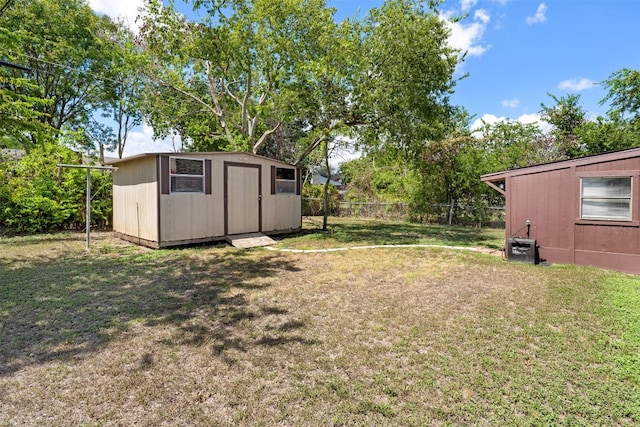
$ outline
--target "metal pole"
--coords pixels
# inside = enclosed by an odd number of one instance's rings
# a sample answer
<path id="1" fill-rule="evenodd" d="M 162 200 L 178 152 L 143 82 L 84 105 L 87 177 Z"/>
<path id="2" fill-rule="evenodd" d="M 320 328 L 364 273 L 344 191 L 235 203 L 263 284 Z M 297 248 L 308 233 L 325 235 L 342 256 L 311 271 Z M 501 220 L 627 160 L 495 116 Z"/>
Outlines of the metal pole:
<path id="1" fill-rule="evenodd" d="M 112 166 L 102 166 L 80 165 L 58 164 L 57 167 L 78 168 L 83 168 L 87 170 L 86 185 L 86 249 L 89 250 L 90 244 L 90 214 L 91 192 L 91 175 L 90 173 L 91 169 L 108 170 L 112 171 L 118 169 Z"/>
<path id="2" fill-rule="evenodd" d="M 86 172 L 87 176 L 86 177 L 86 249 L 89 250 L 90 246 L 90 214 L 91 208 L 90 210 L 91 196 L 91 169 L 87 167 Z"/>

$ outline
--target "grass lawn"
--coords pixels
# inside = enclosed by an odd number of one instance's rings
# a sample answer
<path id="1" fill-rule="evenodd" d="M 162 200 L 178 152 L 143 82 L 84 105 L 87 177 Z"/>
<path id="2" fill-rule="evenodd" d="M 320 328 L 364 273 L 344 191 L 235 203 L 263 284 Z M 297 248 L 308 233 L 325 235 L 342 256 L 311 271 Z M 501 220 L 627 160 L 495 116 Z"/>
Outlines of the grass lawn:
<path id="1" fill-rule="evenodd" d="M 63 426 L 286 425 L 408 425 L 640 425 L 640 277 L 575 266 L 540 267 L 503 261 L 500 257 L 474 252 L 429 248 L 392 248 L 320 253 L 277 252 L 259 248 L 241 251 L 221 245 L 155 251 L 131 245 L 96 232 L 90 254 L 85 251 L 82 233 L 0 239 L 0 426 L 29 425 Z M 409 243 L 502 247 L 503 232 L 407 224 L 331 219 L 332 233 L 317 233 L 318 219 L 306 223 L 307 232 L 280 240 L 278 248 L 316 248 Z"/>

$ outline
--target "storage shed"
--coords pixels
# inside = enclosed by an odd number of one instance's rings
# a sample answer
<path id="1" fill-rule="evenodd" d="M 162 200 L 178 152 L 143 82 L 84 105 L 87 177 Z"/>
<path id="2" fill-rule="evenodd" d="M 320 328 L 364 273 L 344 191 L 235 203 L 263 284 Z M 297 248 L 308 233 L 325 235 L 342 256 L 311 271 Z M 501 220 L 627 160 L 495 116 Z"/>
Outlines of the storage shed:
<path id="1" fill-rule="evenodd" d="M 118 168 L 113 174 L 113 229 L 117 236 L 136 243 L 155 248 L 219 240 L 231 235 L 259 232 L 274 234 L 293 232 L 301 229 L 301 172 L 299 168 L 283 162 L 247 153 L 213 152 L 159 153 L 137 155 L 108 162 Z"/>
<path id="2" fill-rule="evenodd" d="M 640 147 L 616 152 L 505 171 L 482 176 L 481 180 L 505 196 L 506 238 L 522 237 L 529 231 L 529 238 L 537 241 L 540 257 L 548 262 L 596 266 L 640 275 Z"/>

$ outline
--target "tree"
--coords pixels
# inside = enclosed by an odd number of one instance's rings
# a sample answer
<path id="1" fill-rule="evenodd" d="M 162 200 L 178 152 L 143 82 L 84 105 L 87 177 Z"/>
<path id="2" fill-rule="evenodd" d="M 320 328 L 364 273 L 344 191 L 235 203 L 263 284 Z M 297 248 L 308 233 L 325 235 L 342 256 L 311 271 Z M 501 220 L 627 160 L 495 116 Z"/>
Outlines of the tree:
<path id="1" fill-rule="evenodd" d="M 0 68 L 0 123 L 1 145 L 13 148 L 23 148 L 28 151 L 31 139 L 49 133 L 50 129 L 44 123 L 44 116 L 42 112 L 50 102 L 42 97 L 39 88 L 29 77 L 32 70 L 19 64 L 22 59 L 11 53 L 19 50 L 19 41 L 18 32 L 13 28 L 0 24 L 0 45 L 4 47 L 3 55 L 7 60 Z M 15 0 L 6 0 L 2 5 L 0 12 L 0 23 L 4 20 L 6 15 Z"/>
<path id="2" fill-rule="evenodd" d="M 438 2 L 429 2 L 429 8 L 424 8 L 423 2 L 406 0 L 387 0 L 382 7 L 372 9 L 366 20 L 362 33 L 363 64 L 352 96 L 361 120 L 368 124 L 361 128 L 364 142 L 372 146 L 389 145 L 396 147 L 410 159 L 419 158 L 427 142 L 440 139 L 444 136 L 446 124 L 455 112 L 448 101 L 456 82 L 452 77 L 459 60 L 459 53 L 448 44 L 449 29 L 436 8 Z"/>
<path id="3" fill-rule="evenodd" d="M 634 122 L 640 120 L 640 71 L 624 68 L 615 72 L 601 84 L 609 91 L 600 104 L 610 103 L 609 115 L 624 120 L 628 120 Z"/>
<path id="4" fill-rule="evenodd" d="M 86 175 L 85 171 L 80 169 L 69 169 L 63 171 L 57 167 L 57 163 L 78 163 L 78 154 L 54 142 L 46 141 L 33 148 L 29 154 L 17 161 L 0 162 L 0 228 L 8 227 L 14 232 L 46 232 L 59 229 L 76 227 L 84 222 L 85 191 Z M 91 204 L 91 218 L 94 223 L 107 221 L 111 216 L 111 178 L 109 174 L 95 173 L 92 177 L 95 200 Z"/>
<path id="5" fill-rule="evenodd" d="M 280 129 L 290 116 L 298 100 L 294 95 L 298 67 L 310 58 L 313 45 L 326 20 L 325 0 L 301 0 L 282 2 L 274 2 L 267 0 L 230 1 L 212 1 L 206 4 L 207 18 L 197 22 L 190 22 L 171 7 L 162 7 L 159 1 L 150 1 L 147 11 L 149 17 L 141 29 L 139 43 L 153 63 L 147 72 L 155 83 L 152 103 L 147 103 L 147 113 L 154 127 L 166 132 L 173 130 L 180 132 L 184 140 L 193 140 L 203 136 L 219 149 L 230 149 L 257 152 L 269 137 Z M 158 97 L 167 94 L 168 90 L 176 92 L 165 99 L 179 99 L 184 106 L 176 108 Z M 190 118 L 208 116 L 204 126 Z M 192 5 L 197 9 L 205 6 L 205 2 L 193 0 Z"/>
<path id="6" fill-rule="evenodd" d="M 398 202 L 409 201 L 415 193 L 415 189 L 422 179 L 412 165 L 399 160 L 397 155 L 383 152 L 370 152 L 365 155 L 341 164 L 340 171 L 343 183 L 346 187 L 348 200 L 366 202 L 374 201 L 387 202 Z"/>
<path id="7" fill-rule="evenodd" d="M 556 156 L 553 145 L 536 124 L 526 124 L 515 121 L 501 121 L 493 124 L 485 124 L 481 130 L 480 147 L 486 154 L 489 164 L 485 173 L 495 172 L 503 170 L 529 166 L 556 160 Z"/>
<path id="8" fill-rule="evenodd" d="M 145 65 L 143 56 L 139 54 L 139 50 L 135 43 L 135 35 L 120 21 L 105 27 L 101 35 L 100 41 L 103 46 L 104 59 L 110 64 L 105 74 L 101 100 L 99 105 L 104 117 L 110 117 L 115 124 L 115 138 L 111 148 L 116 150 L 119 158 L 122 158 L 127 139 L 131 130 L 142 123 L 142 114 L 139 107 L 139 101 L 143 95 L 144 84 L 141 70 Z M 100 159 L 103 160 L 103 144 L 100 144 Z M 104 131 L 99 133 L 104 136 Z M 95 129 L 95 125 L 91 126 Z"/>
<path id="9" fill-rule="evenodd" d="M 610 112 L 607 117 L 598 117 L 592 121 L 588 121 L 577 129 L 576 133 L 584 147 L 585 155 L 590 155 L 636 147 L 640 146 L 640 126 L 636 125 L 626 120 L 621 119 L 617 112 Z"/>
<path id="10" fill-rule="evenodd" d="M 578 157 L 584 154 L 584 148 L 581 143 L 576 132 L 578 128 L 586 123 L 586 113 L 579 103 L 581 95 L 571 94 L 559 98 L 551 94 L 547 94 L 556 102 L 554 106 L 549 107 L 541 103 L 541 111 L 542 119 L 554 126 L 550 133 L 554 141 L 555 149 L 559 156 L 556 160 Z"/>
<path id="11" fill-rule="evenodd" d="M 454 109 L 449 106 L 449 96 L 455 83 L 452 78 L 458 59 L 457 52 L 449 47 L 448 40 L 449 31 L 434 6 L 425 9 L 420 2 L 405 0 L 388 0 L 379 8 L 372 9 L 364 21 L 348 20 L 335 27 L 334 36 L 329 30 L 329 23 L 321 36 L 318 54 L 308 67 L 309 73 L 306 79 L 309 104 L 308 120 L 314 136 L 307 148 L 300 155 L 301 160 L 317 146 L 323 147 L 325 166 L 328 170 L 328 159 L 336 141 L 350 141 L 350 137 L 374 151 L 390 146 L 389 152 L 401 153 L 404 159 L 417 159 L 423 151 L 427 141 L 440 138 L 445 121 L 449 121 Z"/>
<path id="12" fill-rule="evenodd" d="M 114 150 L 118 145 L 118 141 L 112 127 L 93 119 L 85 125 L 81 131 L 77 132 L 67 132 L 71 135 L 65 135 L 68 141 L 67 145 L 71 147 L 77 148 L 87 153 L 87 155 L 98 159 L 99 163 L 104 163 L 104 154 L 105 150 Z"/>
<path id="13" fill-rule="evenodd" d="M 14 148 L 22 148 L 28 151 L 31 147 L 31 141 L 35 139 L 41 140 L 46 138 L 53 130 L 43 122 L 44 114 L 40 111 L 48 106 L 49 101 L 38 96 L 38 87 L 31 82 L 28 78 L 20 76 L 24 72 L 2 69 L 0 66 L 0 133 L 2 137 L 1 144 Z"/>
<path id="14" fill-rule="evenodd" d="M 29 99 L 37 120 L 58 133 L 65 127 L 74 128 L 88 121 L 95 105 L 99 102 L 103 71 L 110 65 L 103 59 L 102 47 L 96 36 L 109 21 L 106 17 L 97 17 L 85 2 L 80 0 L 15 0 L 0 17 L 0 28 L 10 29 L 12 38 L 7 55 L 18 60 L 32 70 L 29 76 L 29 85 L 23 84 L 11 86 L 15 97 Z M 38 133 L 26 131 L 27 139 L 21 142 L 27 150 L 38 144 Z M 46 102 L 35 102 L 36 98 L 46 100 Z M 5 39 L 7 31 L 3 29 L 2 35 Z"/>

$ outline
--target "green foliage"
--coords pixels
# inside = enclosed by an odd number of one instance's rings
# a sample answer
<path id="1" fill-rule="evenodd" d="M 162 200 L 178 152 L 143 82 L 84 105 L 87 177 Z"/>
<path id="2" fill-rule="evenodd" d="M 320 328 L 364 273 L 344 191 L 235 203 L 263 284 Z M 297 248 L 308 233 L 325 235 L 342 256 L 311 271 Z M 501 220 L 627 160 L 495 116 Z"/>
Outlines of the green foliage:
<path id="1" fill-rule="evenodd" d="M 0 67 L 0 132 L 3 136 L 3 145 L 29 149 L 32 139 L 46 139 L 53 129 L 42 123 L 45 116 L 40 110 L 50 104 L 50 100 L 41 99 L 38 95 L 38 87 L 27 78 L 19 77 L 17 71 L 8 71 Z"/>
<path id="2" fill-rule="evenodd" d="M 215 3 L 192 1 L 192 5 L 207 17 L 192 23 L 171 7 L 162 7 L 159 1 L 148 2 L 147 10 L 149 18 L 141 30 L 139 42 L 146 56 L 150 59 L 147 74 L 155 81 L 145 105 L 146 113 L 154 127 L 164 133 L 179 132 L 183 139 L 198 147 L 205 145 L 225 149 L 256 152 L 264 144 L 267 137 L 275 132 L 290 119 L 295 110 L 301 115 L 305 98 L 299 95 L 299 88 L 304 86 L 304 69 L 318 53 L 317 45 L 323 41 L 323 32 L 332 22 L 333 9 L 327 9 L 324 0 L 300 0 L 284 2 L 274 2 L 267 0 L 235 1 L 230 7 L 217 7 Z M 227 139 L 227 144 L 221 144 L 221 139 Z"/>
<path id="3" fill-rule="evenodd" d="M 324 215 L 323 204 L 324 186 L 318 185 L 313 185 L 305 183 L 302 188 L 302 210 L 305 215 Z M 341 198 L 341 196 L 335 186 L 330 185 L 328 188 L 328 215 L 337 215 L 339 211 L 339 205 Z"/>
<path id="4" fill-rule="evenodd" d="M 407 200 L 420 180 L 420 176 L 411 166 L 404 163 L 395 161 L 392 157 L 371 154 L 340 164 L 342 181 L 347 187 L 347 198 L 352 201 L 367 202 L 395 202 Z"/>
<path id="5" fill-rule="evenodd" d="M 560 158 L 573 158 L 582 155 L 583 148 L 576 132 L 578 128 L 587 122 L 586 117 L 586 113 L 579 104 L 580 96 L 575 94 L 570 94 L 560 98 L 550 94 L 556 104 L 550 108 L 542 103 L 542 119 L 552 125 L 551 136 L 554 140 L 554 145 Z"/>
<path id="6" fill-rule="evenodd" d="M 587 122 L 576 129 L 576 133 L 583 146 L 584 154 L 596 154 L 624 149 L 636 147 L 640 146 L 640 121 L 630 122 L 623 120 L 615 113 L 611 113 L 609 118 L 599 117 L 594 121 Z"/>
<path id="7" fill-rule="evenodd" d="M 626 68 L 614 72 L 607 80 L 602 83 L 608 91 L 607 96 L 601 101 L 601 105 L 609 101 L 611 107 L 609 114 L 614 117 L 616 116 L 622 119 L 628 119 L 634 121 L 640 120 L 640 70 L 634 70 Z"/>
<path id="8" fill-rule="evenodd" d="M 448 44 L 449 30 L 446 23 L 436 9 L 424 9 L 423 2 L 408 0 L 388 0 L 379 8 L 372 9 L 362 29 L 363 38 L 362 53 L 364 62 L 353 95 L 366 122 L 373 125 L 362 129 L 365 142 L 373 146 L 389 145 L 402 150 L 413 156 L 420 156 L 425 142 L 442 138 L 445 132 L 445 125 L 452 117 L 454 110 L 449 104 L 449 97 L 456 82 L 452 77 L 459 60 L 459 53 Z M 436 2 L 429 2 L 432 7 Z"/>
<path id="9" fill-rule="evenodd" d="M 84 215 L 86 192 L 86 171 L 79 169 L 61 169 L 57 167 L 58 162 L 78 164 L 78 155 L 72 151 L 55 144 L 49 143 L 35 148 L 27 155 L 17 162 L 9 161 L 0 164 L 0 226 L 18 233 L 46 232 L 56 229 L 78 227 L 84 222 Z M 92 173 L 92 191 L 95 197 L 91 204 L 93 224 L 104 223 L 111 218 L 111 178 L 109 174 L 101 173 Z"/>
<path id="10" fill-rule="evenodd" d="M 628 69 L 622 69 L 615 72 L 601 84 L 609 91 L 600 104 L 610 103 L 610 108 L 606 117 L 599 117 L 594 120 L 587 120 L 585 112 L 579 104 L 579 95 L 571 94 L 560 98 L 550 95 L 556 103 L 554 106 L 548 107 L 543 104 L 542 114 L 544 119 L 554 127 L 549 132 L 551 160 L 558 160 L 596 154 L 640 146 L 640 71 Z"/>
<path id="11" fill-rule="evenodd" d="M 143 76 L 142 71 L 145 65 L 146 58 L 138 52 L 134 35 L 123 22 L 105 22 L 98 41 L 100 43 L 104 61 L 108 62 L 109 66 L 104 70 L 104 78 L 99 105 L 102 110 L 102 116 L 111 118 L 115 124 L 115 132 L 109 128 L 105 129 L 97 129 L 94 121 L 88 122 L 87 137 L 98 145 L 101 161 L 104 148 L 115 150 L 121 159 L 127 139 L 131 130 L 142 123 L 142 113 L 140 109 L 140 101 L 144 92 Z"/>
<path id="12" fill-rule="evenodd" d="M 7 50 L 2 54 L 31 69 L 30 74 L 20 77 L 28 80 L 18 80 L 16 75 L 10 85 L 3 85 L 3 99 L 11 92 L 10 102 L 16 108 L 8 115 L 15 120 L 10 125 L 10 130 L 27 150 L 38 144 L 43 144 L 65 127 L 75 129 L 85 124 L 99 106 L 103 96 L 104 78 L 107 71 L 112 67 L 107 46 L 99 41 L 98 34 L 104 33 L 111 22 L 108 17 L 98 17 L 84 0 L 15 0 L 0 17 L 0 44 Z M 24 113 L 25 123 L 19 123 Z M 0 70 L 3 76 L 8 71 Z M 43 137 L 44 130 L 49 133 Z"/>

